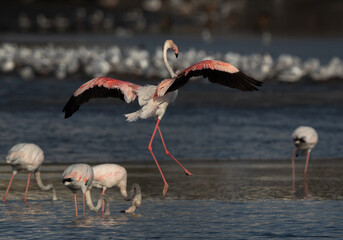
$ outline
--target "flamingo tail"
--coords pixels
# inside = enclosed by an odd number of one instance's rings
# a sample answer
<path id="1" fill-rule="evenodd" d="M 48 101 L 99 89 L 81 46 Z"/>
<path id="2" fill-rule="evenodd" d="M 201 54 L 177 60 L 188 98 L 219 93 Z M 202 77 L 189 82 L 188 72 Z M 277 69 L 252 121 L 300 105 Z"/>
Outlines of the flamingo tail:
<path id="1" fill-rule="evenodd" d="M 129 113 L 124 115 L 127 119 L 128 123 L 129 122 L 137 121 L 139 118 L 139 111 L 137 111 L 135 112 Z"/>

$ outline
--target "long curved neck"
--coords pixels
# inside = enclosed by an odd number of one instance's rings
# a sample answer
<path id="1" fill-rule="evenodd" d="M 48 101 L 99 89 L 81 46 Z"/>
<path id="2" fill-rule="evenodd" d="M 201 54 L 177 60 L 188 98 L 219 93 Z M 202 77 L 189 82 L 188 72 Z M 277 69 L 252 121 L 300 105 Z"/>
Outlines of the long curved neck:
<path id="1" fill-rule="evenodd" d="M 85 194 L 86 198 L 86 201 L 87 205 L 90 209 L 91 210 L 96 212 L 100 209 L 102 205 L 102 200 L 104 199 L 100 198 L 99 198 L 96 206 L 94 206 L 92 200 L 90 192 L 90 189 L 87 189 Z"/>
<path id="2" fill-rule="evenodd" d="M 55 188 L 54 188 L 53 184 L 49 184 L 45 186 L 42 181 L 40 176 L 40 172 L 38 171 L 36 171 L 35 174 L 36 181 L 39 188 L 44 191 L 48 191 L 48 190 L 52 189 L 53 199 L 53 200 L 57 200 Z"/>
<path id="3" fill-rule="evenodd" d="M 109 215 L 110 213 L 109 201 L 108 200 L 106 197 L 100 196 L 100 198 L 99 198 L 96 206 L 94 206 L 92 200 L 91 196 L 90 189 L 87 189 L 85 195 L 86 199 L 86 203 L 90 210 L 96 212 L 100 209 L 102 205 L 102 201 L 105 201 L 106 205 L 105 215 Z"/>
<path id="4" fill-rule="evenodd" d="M 126 189 L 127 188 L 120 188 L 120 191 L 123 198 L 127 201 L 133 200 L 132 201 L 131 207 L 124 211 L 127 213 L 133 213 L 137 207 L 138 208 L 141 204 L 142 200 L 141 189 L 139 185 L 135 183 L 136 184 L 133 184 L 129 193 L 128 195 Z"/>
<path id="5" fill-rule="evenodd" d="M 163 59 L 166 67 L 170 74 L 172 78 L 175 77 L 175 74 L 172 69 L 167 59 L 167 52 L 170 47 L 166 44 L 164 45 L 163 54 Z"/>

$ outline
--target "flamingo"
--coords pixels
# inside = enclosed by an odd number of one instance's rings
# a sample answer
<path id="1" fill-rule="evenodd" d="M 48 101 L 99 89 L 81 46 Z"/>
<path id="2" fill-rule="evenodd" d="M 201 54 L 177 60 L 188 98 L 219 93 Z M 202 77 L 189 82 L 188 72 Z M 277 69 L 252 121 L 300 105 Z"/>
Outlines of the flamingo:
<path id="1" fill-rule="evenodd" d="M 10 188 L 15 175 L 22 170 L 28 171 L 28 178 L 25 192 L 24 201 L 25 202 L 27 201 L 27 197 L 31 175 L 32 171 L 35 175 L 36 181 L 39 188 L 44 191 L 52 190 L 53 200 L 57 200 L 56 193 L 53 185 L 51 184 L 45 186 L 42 182 L 40 175 L 40 167 L 44 159 L 44 154 L 41 148 L 36 145 L 32 143 L 20 143 L 15 145 L 10 149 L 6 158 L 7 163 L 12 165 L 13 173 L 3 199 L 4 204 L 6 202 L 6 198 Z"/>
<path id="2" fill-rule="evenodd" d="M 123 99 L 128 104 L 138 98 L 138 102 L 141 107 L 138 111 L 131 113 L 125 115 L 127 121 L 132 122 L 141 119 L 146 119 L 151 117 L 157 118 L 154 130 L 149 143 L 148 148 L 156 164 L 164 182 L 163 197 L 165 196 L 169 186 L 166 180 L 155 156 L 152 150 L 152 143 L 157 130 L 158 130 L 166 155 L 172 158 L 184 171 L 188 175 L 192 175 L 167 149 L 160 129 L 159 124 L 169 104 L 175 101 L 178 94 L 178 89 L 185 85 L 191 77 L 201 76 L 209 79 L 210 82 L 217 83 L 229 87 L 238 89 L 244 91 L 248 91 L 259 90 L 255 87 L 262 86 L 262 82 L 256 80 L 246 75 L 235 67 L 225 62 L 214 60 L 205 60 L 197 63 L 175 74 L 167 60 L 167 50 L 172 48 L 177 58 L 178 54 L 178 46 L 171 40 L 167 40 L 164 45 L 163 56 L 164 63 L 172 78 L 163 80 L 157 86 L 151 85 L 141 86 L 133 83 L 106 77 L 97 77 L 85 83 L 78 88 L 70 98 L 63 109 L 65 113 L 65 119 L 71 116 L 80 108 L 78 107 L 92 98 L 100 98 L 111 97 Z"/>
<path id="3" fill-rule="evenodd" d="M 81 189 L 83 196 L 83 215 L 85 218 L 85 200 L 86 200 L 88 207 L 93 211 L 97 212 L 101 206 L 103 201 L 106 202 L 106 210 L 105 215 L 109 215 L 110 212 L 109 207 L 109 202 L 105 197 L 101 196 L 98 200 L 97 206 L 94 206 L 92 200 L 90 192 L 92 182 L 94 178 L 94 174 L 92 168 L 87 164 L 80 163 L 82 164 L 75 164 L 71 165 L 63 172 L 62 176 L 62 180 L 63 184 L 69 188 L 73 192 L 75 207 L 76 218 L 78 217 L 77 204 L 76 194 L 77 190 Z"/>
<path id="4" fill-rule="evenodd" d="M 305 167 L 304 172 L 305 179 L 306 178 L 309 159 L 311 150 L 314 148 L 318 141 L 318 135 L 315 129 L 311 127 L 307 126 L 298 126 L 292 134 L 292 138 L 295 145 L 295 146 L 292 152 L 292 164 L 293 182 L 294 184 L 295 177 L 294 156 L 296 155 L 298 156 L 299 151 L 308 153 L 307 154 Z"/>
<path id="5" fill-rule="evenodd" d="M 76 218 L 78 217 L 77 204 L 76 193 L 80 188 L 83 194 L 83 215 L 85 218 L 85 197 L 87 189 L 90 189 L 94 176 L 92 168 L 89 165 L 81 163 L 82 164 L 75 164 L 71 165 L 66 169 L 65 170 L 62 175 L 62 180 L 63 184 L 69 188 L 73 193 L 75 205 L 75 208 Z"/>
<path id="6" fill-rule="evenodd" d="M 94 178 L 91 186 L 102 189 L 102 196 L 104 196 L 107 189 L 115 186 L 119 188 L 122 196 L 126 201 L 132 200 L 132 204 L 131 207 L 124 211 L 127 213 L 133 213 L 141 204 L 142 199 L 140 186 L 137 183 L 133 184 L 129 193 L 127 193 L 127 172 L 125 168 L 119 165 L 115 164 L 102 164 L 91 167 L 93 168 Z M 104 204 L 101 211 L 104 212 Z"/>

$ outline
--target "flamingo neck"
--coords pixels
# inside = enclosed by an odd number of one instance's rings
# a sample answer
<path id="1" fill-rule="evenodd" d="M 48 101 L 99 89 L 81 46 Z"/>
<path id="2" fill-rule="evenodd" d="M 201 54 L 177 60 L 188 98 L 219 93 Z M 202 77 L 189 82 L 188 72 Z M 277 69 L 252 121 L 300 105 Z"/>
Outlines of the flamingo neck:
<path id="1" fill-rule="evenodd" d="M 120 190 L 123 198 L 127 201 L 133 200 L 132 201 L 131 206 L 127 209 L 124 211 L 127 213 L 133 213 L 137 207 L 138 208 L 141 204 L 142 200 L 141 189 L 139 185 L 135 183 L 136 184 L 133 184 L 129 193 L 128 195 L 126 189 L 127 188 L 121 188 Z"/>
<path id="2" fill-rule="evenodd" d="M 53 184 L 49 184 L 45 186 L 42 181 L 40 176 L 40 172 L 38 170 L 36 173 L 35 171 L 35 176 L 37 184 L 40 189 L 44 191 L 48 191 L 48 190 L 52 189 L 53 199 L 53 200 L 57 200 L 55 188 L 54 188 Z"/>
<path id="3" fill-rule="evenodd" d="M 164 45 L 163 54 L 163 59 L 166 67 L 172 78 L 175 77 L 175 74 L 172 69 L 170 65 L 169 64 L 167 57 L 167 53 L 168 49 L 172 48 L 166 44 Z"/>
<path id="4" fill-rule="evenodd" d="M 124 200 L 129 201 L 133 198 L 134 192 L 133 190 L 132 192 L 132 188 L 129 193 L 129 195 L 126 188 L 126 185 L 125 187 L 121 187 L 120 190 L 120 192 L 122 196 L 124 199 Z"/>
<path id="5" fill-rule="evenodd" d="M 101 198 L 99 199 L 98 200 L 97 206 L 94 206 L 92 200 L 90 192 L 90 189 L 87 189 L 85 194 L 86 198 L 86 201 L 87 205 L 90 209 L 91 210 L 96 212 L 101 208 L 102 204 L 102 200 Z"/>

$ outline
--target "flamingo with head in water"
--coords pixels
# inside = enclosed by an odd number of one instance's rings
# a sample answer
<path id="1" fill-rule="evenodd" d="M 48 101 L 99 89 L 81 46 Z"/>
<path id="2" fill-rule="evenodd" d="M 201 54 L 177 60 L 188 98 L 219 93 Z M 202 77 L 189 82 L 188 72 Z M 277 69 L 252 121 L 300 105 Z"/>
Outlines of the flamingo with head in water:
<path id="1" fill-rule="evenodd" d="M 102 164 L 91 167 L 93 168 L 94 178 L 91 186 L 102 189 L 102 196 L 104 197 L 105 193 L 108 188 L 118 187 L 123 198 L 127 201 L 132 200 L 132 206 L 124 211 L 127 213 L 132 213 L 141 205 L 142 199 L 141 190 L 140 186 L 136 183 L 133 184 L 129 193 L 127 191 L 127 172 L 125 168 L 117 164 Z M 104 204 L 103 202 L 102 212 L 104 213 Z"/>
<path id="2" fill-rule="evenodd" d="M 13 171 L 12 177 L 11 178 L 7 189 L 3 199 L 4 204 L 8 193 L 15 175 L 22 170 L 28 170 L 28 177 L 24 199 L 24 202 L 26 202 L 27 198 L 30 180 L 32 171 L 35 175 L 36 181 L 39 188 L 44 191 L 51 190 L 53 195 L 53 200 L 57 200 L 56 193 L 53 185 L 51 184 L 45 186 L 42 182 L 40 175 L 40 167 L 44 159 L 44 154 L 41 148 L 34 144 L 30 143 L 21 143 L 15 145 L 10 149 L 6 158 L 7 163 L 11 164 Z"/>
<path id="3" fill-rule="evenodd" d="M 314 148 L 318 141 L 318 135 L 315 129 L 311 127 L 305 126 L 301 126 L 297 128 L 296 128 L 294 132 L 292 134 L 292 138 L 295 145 L 295 146 L 292 153 L 292 163 L 293 183 L 295 179 L 295 175 L 294 158 L 296 154 L 297 156 L 299 152 L 306 152 L 306 160 L 304 172 L 305 179 L 306 177 L 310 154 L 311 150 Z"/>
<path id="4" fill-rule="evenodd" d="M 188 175 L 192 175 L 167 149 L 159 125 L 160 121 L 164 115 L 168 105 L 174 101 L 178 94 L 178 89 L 185 85 L 191 77 L 201 76 L 209 79 L 210 82 L 219 84 L 244 91 L 249 91 L 258 90 L 257 87 L 262 85 L 262 82 L 256 80 L 246 75 L 235 67 L 227 63 L 215 60 L 205 60 L 197 63 L 175 74 L 167 61 L 167 50 L 172 48 L 176 56 L 178 56 L 178 46 L 171 40 L 167 40 L 164 45 L 163 54 L 164 63 L 172 78 L 163 80 L 157 86 L 151 85 L 141 86 L 133 83 L 105 77 L 99 77 L 91 80 L 80 86 L 74 93 L 66 104 L 63 110 L 65 114 L 66 119 L 79 109 L 80 105 L 92 98 L 101 98 L 110 97 L 119 98 L 129 103 L 138 98 L 138 102 L 141 107 L 138 111 L 129 114 L 125 114 L 127 121 L 131 122 L 140 119 L 146 119 L 152 117 L 157 118 L 155 127 L 149 143 L 148 148 L 156 164 L 164 182 L 163 197 L 165 196 L 169 186 L 166 180 L 155 156 L 152 150 L 152 142 L 158 129 L 165 151 L 166 155 L 170 156 L 184 171 Z"/>
<path id="5" fill-rule="evenodd" d="M 75 164 L 71 165 L 63 172 L 62 177 L 62 183 L 66 186 L 73 192 L 76 218 L 78 217 L 77 202 L 76 194 L 77 190 L 81 190 L 83 194 L 83 215 L 85 218 L 85 200 L 89 208 L 93 211 L 97 212 L 100 208 L 103 201 L 106 201 L 107 205 L 107 209 L 106 210 L 105 215 L 109 215 L 109 204 L 107 199 L 102 196 L 98 199 L 97 206 L 94 206 L 91 197 L 90 190 L 92 186 L 92 182 L 94 178 L 94 174 L 92 168 L 87 164 L 79 163 L 81 164 Z"/>
<path id="6" fill-rule="evenodd" d="M 73 192 L 75 207 L 76 218 L 78 217 L 77 202 L 76 193 L 80 188 L 83 194 L 83 215 L 85 218 L 85 197 L 87 189 L 91 188 L 92 181 L 94 176 L 92 168 L 89 165 L 80 163 L 82 164 L 75 164 L 71 165 L 66 169 L 65 170 L 62 175 L 62 183 L 66 186 Z"/>

